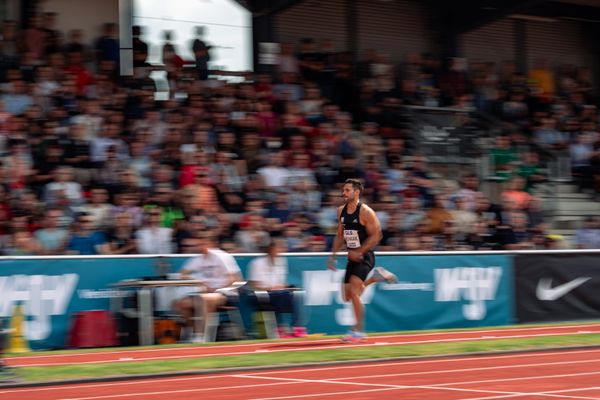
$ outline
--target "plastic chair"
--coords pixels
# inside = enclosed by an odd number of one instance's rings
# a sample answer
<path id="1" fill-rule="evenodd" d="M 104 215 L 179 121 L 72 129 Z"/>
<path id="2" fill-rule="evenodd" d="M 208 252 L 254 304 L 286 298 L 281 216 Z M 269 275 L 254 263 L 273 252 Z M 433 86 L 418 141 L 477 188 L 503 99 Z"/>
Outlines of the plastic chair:
<path id="1" fill-rule="evenodd" d="M 230 324 L 232 331 L 231 338 L 227 340 L 238 340 L 244 338 L 245 334 L 244 326 L 240 311 L 236 306 L 225 305 L 217 308 L 217 311 L 209 314 L 208 313 L 205 334 L 205 338 L 206 342 L 213 342 L 217 341 L 217 336 L 219 327 L 223 327 L 225 323 Z"/>

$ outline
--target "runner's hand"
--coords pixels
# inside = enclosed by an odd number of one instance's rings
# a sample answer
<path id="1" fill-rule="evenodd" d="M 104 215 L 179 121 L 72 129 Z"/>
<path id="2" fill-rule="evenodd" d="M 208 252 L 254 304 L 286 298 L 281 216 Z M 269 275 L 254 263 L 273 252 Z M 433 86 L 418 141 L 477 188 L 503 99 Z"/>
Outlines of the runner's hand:
<path id="1" fill-rule="evenodd" d="M 357 262 L 362 262 L 364 257 L 363 256 L 361 252 L 357 250 L 349 250 L 348 253 L 348 258 L 350 261 Z"/>
<path id="2" fill-rule="evenodd" d="M 335 271 L 337 270 L 337 262 L 334 256 L 330 256 L 327 261 L 327 265 L 328 269 Z"/>

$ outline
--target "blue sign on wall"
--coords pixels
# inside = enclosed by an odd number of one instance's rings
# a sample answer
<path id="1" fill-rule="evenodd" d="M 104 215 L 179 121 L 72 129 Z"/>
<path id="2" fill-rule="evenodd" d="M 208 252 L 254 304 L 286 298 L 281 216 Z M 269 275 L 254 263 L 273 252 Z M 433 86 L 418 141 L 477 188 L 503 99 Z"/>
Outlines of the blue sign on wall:
<path id="1" fill-rule="evenodd" d="M 366 309 L 366 330 L 372 332 L 383 331 L 504 325 L 513 322 L 513 298 L 511 257 L 502 255 L 474 255 L 396 256 L 379 255 L 376 264 L 383 266 L 398 276 L 398 282 L 393 284 L 379 283 L 368 287 L 362 296 Z M 339 291 L 344 275 L 344 270 L 330 271 L 324 269 L 325 257 L 298 257 L 289 259 L 291 279 L 301 283 L 306 290 L 305 300 L 309 329 L 314 332 L 341 333 L 355 322 L 350 304 L 343 302 Z"/>
<path id="2" fill-rule="evenodd" d="M 376 262 L 398 275 L 399 282 L 392 284 L 379 283 L 368 287 L 363 296 L 363 301 L 366 305 L 366 330 L 371 332 L 401 330 L 499 325 L 511 323 L 513 318 L 512 256 L 503 255 L 446 255 L 432 256 L 401 256 L 379 255 Z M 65 346 L 71 317 L 76 312 L 88 310 L 109 310 L 109 298 L 120 294 L 110 285 L 122 280 L 156 275 L 160 263 L 169 262 L 172 271 L 178 271 L 186 257 L 164 258 L 4 259 L 0 260 L 0 317 L 10 317 L 16 304 L 23 304 L 26 317 L 25 333 L 32 349 L 60 348 Z M 309 332 L 334 334 L 345 332 L 354 322 L 350 305 L 342 301 L 340 291 L 345 270 L 331 271 L 326 269 L 326 256 L 289 256 L 289 283 L 306 289 L 303 309 Z M 251 257 L 243 256 L 236 258 L 244 274 Z"/>

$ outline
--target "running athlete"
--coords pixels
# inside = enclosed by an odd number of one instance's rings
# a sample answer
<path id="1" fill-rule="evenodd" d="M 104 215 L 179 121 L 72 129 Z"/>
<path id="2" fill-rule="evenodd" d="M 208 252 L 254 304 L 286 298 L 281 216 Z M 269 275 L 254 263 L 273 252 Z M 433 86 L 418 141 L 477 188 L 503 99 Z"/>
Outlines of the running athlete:
<path id="1" fill-rule="evenodd" d="M 328 269 L 336 270 L 336 253 L 345 244 L 348 260 L 342 290 L 342 297 L 344 301 L 351 301 L 355 318 L 355 324 L 342 340 L 346 342 L 359 342 L 365 339 L 363 327 L 364 322 L 364 306 L 360 298 L 365 288 L 372 283 L 383 281 L 393 282 L 397 279 L 393 274 L 381 267 L 374 268 L 375 262 L 374 248 L 382 238 L 381 226 L 378 218 L 372 208 L 361 202 L 359 197 L 364 185 L 357 179 L 347 179 L 342 188 L 342 195 L 345 204 L 337 209 L 338 229 L 332 247 L 332 253 L 328 261 Z M 374 274 L 369 275 L 372 269 Z"/>

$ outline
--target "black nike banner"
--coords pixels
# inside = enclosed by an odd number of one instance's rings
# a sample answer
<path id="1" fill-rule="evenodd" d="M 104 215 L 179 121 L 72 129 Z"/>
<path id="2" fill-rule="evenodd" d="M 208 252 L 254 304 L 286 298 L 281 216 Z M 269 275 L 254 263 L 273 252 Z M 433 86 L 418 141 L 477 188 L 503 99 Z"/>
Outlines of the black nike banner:
<path id="1" fill-rule="evenodd" d="M 564 254 L 520 254 L 515 256 L 515 281 L 517 318 L 519 323 L 554 321 L 564 321 L 580 319 L 595 319 L 600 318 L 600 254 L 586 253 Z"/>

